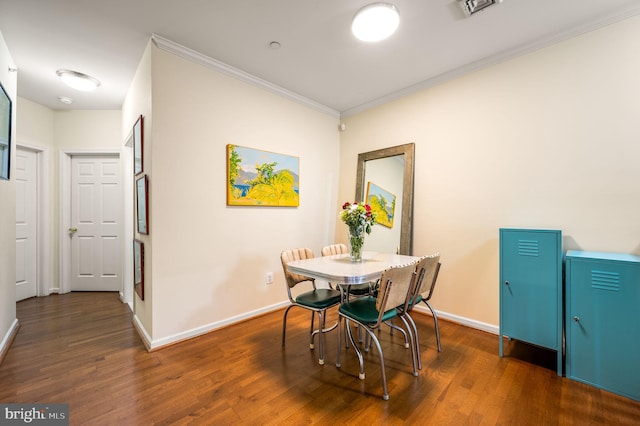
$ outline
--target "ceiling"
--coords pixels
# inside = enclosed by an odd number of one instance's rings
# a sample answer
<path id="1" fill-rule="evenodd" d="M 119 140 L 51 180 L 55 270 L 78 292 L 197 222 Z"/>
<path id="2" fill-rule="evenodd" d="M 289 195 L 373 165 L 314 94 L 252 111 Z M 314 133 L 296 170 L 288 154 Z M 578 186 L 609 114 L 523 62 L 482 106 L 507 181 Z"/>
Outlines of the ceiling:
<path id="1" fill-rule="evenodd" d="M 640 14 L 640 0 L 505 0 L 467 18 L 455 0 L 386 0 L 396 5 L 401 15 L 400 28 L 390 39 L 374 44 L 357 41 L 350 33 L 350 22 L 357 10 L 374 0 L 48 0 L 0 0 L 0 28 L 18 70 L 18 92 L 20 96 L 53 109 L 119 109 L 147 44 L 153 34 L 181 45 L 345 115 L 481 67 L 626 18 Z M 102 84 L 94 93 L 77 92 L 63 85 L 54 73 L 62 67 L 95 76 Z M 58 101 L 59 96 L 71 97 L 75 103 L 66 106 Z M 269 48 L 272 41 L 280 42 L 280 49 Z"/>

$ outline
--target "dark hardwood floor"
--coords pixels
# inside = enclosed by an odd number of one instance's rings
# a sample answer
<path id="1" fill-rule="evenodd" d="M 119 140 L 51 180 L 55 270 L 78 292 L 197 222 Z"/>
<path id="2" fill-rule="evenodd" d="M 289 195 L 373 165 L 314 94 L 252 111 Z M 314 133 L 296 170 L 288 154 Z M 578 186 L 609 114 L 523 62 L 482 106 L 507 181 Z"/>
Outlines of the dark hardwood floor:
<path id="1" fill-rule="evenodd" d="M 625 425 L 640 424 L 640 403 L 557 375 L 554 370 L 555 356 L 517 342 L 508 342 L 504 359 L 498 356 L 498 337 L 441 320 L 442 353 L 437 352 L 431 317 L 415 314 L 421 336 L 421 350 L 424 367 L 418 378 L 411 375 L 410 356 L 397 333 L 380 332 L 387 367 L 390 401 L 382 400 L 378 357 L 374 349 L 365 357 L 366 380 L 358 380 L 357 360 L 351 349 L 344 354 L 342 369 L 335 368 L 335 333 L 327 335 L 326 364 L 321 367 L 308 345 L 308 312 L 293 308 L 289 316 L 286 348 L 280 348 L 282 311 L 274 312 L 149 354 L 133 328 L 131 314 L 115 293 L 73 293 L 26 300 L 17 304 L 17 314 L 21 327 L 0 368 L 0 403 L 69 403 L 71 425 L 137 425 L 160 424 L 249 425 L 351 424 L 364 425 L 432 424 L 437 425 Z"/>

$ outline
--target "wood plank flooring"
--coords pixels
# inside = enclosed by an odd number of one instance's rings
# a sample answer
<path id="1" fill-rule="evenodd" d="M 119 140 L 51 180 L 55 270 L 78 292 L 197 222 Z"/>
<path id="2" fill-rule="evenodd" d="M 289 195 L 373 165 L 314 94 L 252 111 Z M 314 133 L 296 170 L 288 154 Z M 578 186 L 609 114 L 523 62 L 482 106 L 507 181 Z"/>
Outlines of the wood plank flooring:
<path id="1" fill-rule="evenodd" d="M 499 358 L 497 336 L 441 320 L 442 353 L 437 352 L 431 317 L 415 314 L 420 332 L 423 369 L 418 378 L 412 375 L 409 351 L 403 346 L 399 333 L 380 332 L 386 362 L 390 401 L 382 401 L 379 364 L 375 349 L 365 356 L 366 380 L 359 380 L 357 361 L 351 348 L 342 355 L 343 367 L 335 368 L 336 343 L 334 332 L 327 336 L 326 365 L 319 366 L 316 352 L 308 348 L 309 313 L 293 308 L 289 315 L 286 348 L 280 347 L 282 311 L 271 313 L 149 354 L 133 328 L 131 314 L 115 293 L 75 293 L 23 300 L 16 305 L 21 327 L 0 368 L 0 403 L 69 403 L 71 425 L 149 425 L 153 424 L 234 425 L 425 425 L 640 425 L 640 403 L 557 375 L 554 370 L 555 355 L 513 341 L 506 345 L 507 357 Z"/>

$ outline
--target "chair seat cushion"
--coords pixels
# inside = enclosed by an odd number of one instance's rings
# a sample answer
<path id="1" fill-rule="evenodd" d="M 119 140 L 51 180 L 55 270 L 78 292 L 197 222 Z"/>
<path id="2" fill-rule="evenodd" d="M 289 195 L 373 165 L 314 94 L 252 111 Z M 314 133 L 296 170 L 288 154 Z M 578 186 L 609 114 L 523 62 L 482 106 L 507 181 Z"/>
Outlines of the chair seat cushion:
<path id="1" fill-rule="evenodd" d="M 370 296 L 353 300 L 347 303 L 343 303 L 339 308 L 339 312 L 348 317 L 350 317 L 362 323 L 377 323 L 379 313 L 376 307 L 376 298 Z M 383 315 L 383 321 L 389 320 L 398 314 L 395 308 L 385 312 Z"/>
<path id="2" fill-rule="evenodd" d="M 339 291 L 330 289 L 315 289 L 315 290 L 303 293 L 296 297 L 296 303 L 318 309 L 326 308 L 339 303 L 341 299 L 341 295 Z"/>
<path id="3" fill-rule="evenodd" d="M 369 294 L 371 290 L 369 285 L 370 284 L 366 283 L 365 284 L 349 285 L 341 285 L 344 289 L 344 291 L 350 293 L 348 294 L 357 295 L 362 295 Z"/>

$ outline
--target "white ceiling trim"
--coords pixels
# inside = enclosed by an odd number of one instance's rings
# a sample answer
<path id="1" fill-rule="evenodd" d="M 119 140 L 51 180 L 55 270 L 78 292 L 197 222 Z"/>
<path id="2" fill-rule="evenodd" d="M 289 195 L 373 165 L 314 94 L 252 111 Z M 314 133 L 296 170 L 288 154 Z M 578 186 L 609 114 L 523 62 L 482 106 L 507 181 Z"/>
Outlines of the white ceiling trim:
<path id="1" fill-rule="evenodd" d="M 635 5 L 625 9 L 621 10 L 596 22 L 576 27 L 559 34 L 540 39 L 535 42 L 491 56 L 437 76 L 358 106 L 344 111 L 340 114 L 343 118 L 384 104 L 419 91 L 424 90 L 465 75 L 488 67 L 535 51 L 606 26 L 635 16 L 640 15 L 640 5 Z"/>
<path id="2" fill-rule="evenodd" d="M 159 49 L 172 53 L 183 58 L 204 66 L 263 89 L 301 104 L 336 118 L 340 118 L 340 112 L 279 86 L 205 55 L 155 34 L 152 34 L 152 40 Z"/>

